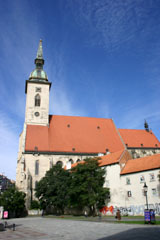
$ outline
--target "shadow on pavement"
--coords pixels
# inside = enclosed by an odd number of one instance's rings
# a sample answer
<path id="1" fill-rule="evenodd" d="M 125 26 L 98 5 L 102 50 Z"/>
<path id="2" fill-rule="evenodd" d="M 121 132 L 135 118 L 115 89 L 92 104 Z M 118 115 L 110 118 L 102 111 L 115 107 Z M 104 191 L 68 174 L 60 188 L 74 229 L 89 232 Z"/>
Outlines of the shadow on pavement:
<path id="1" fill-rule="evenodd" d="M 96 240 L 160 240 L 160 227 L 151 227 L 151 229 L 149 225 L 147 229 L 147 227 L 143 228 L 136 228 L 132 229 L 122 232 L 109 236 L 102 238 Z"/>

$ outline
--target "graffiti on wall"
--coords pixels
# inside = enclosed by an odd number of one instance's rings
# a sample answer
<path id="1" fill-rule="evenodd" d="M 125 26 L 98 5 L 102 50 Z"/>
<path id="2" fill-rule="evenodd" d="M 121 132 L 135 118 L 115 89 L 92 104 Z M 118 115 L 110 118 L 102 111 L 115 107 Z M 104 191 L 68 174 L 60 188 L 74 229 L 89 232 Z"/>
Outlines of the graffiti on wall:
<path id="1" fill-rule="evenodd" d="M 104 207 L 100 209 L 100 212 L 104 214 L 104 216 L 107 212 L 111 212 L 113 215 L 114 207 L 112 206 L 109 207 L 105 206 Z"/>
<path id="2" fill-rule="evenodd" d="M 105 215 L 112 213 L 111 214 L 115 215 L 118 209 L 121 211 L 121 215 L 125 216 L 126 215 L 143 215 L 144 213 L 144 209 L 145 209 L 144 205 L 132 205 L 129 207 L 123 207 L 111 206 L 107 207 L 109 206 L 104 206 L 104 207 L 100 209 L 100 212 Z M 149 209 L 154 209 L 156 215 L 160 215 L 160 203 L 156 203 L 154 204 L 149 204 Z"/>

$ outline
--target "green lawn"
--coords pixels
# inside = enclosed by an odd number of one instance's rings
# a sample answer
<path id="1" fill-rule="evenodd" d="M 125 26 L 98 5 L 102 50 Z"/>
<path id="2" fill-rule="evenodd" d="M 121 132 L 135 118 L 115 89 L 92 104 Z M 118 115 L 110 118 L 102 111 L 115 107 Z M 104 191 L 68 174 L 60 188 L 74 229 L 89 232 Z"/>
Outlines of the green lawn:
<path id="1" fill-rule="evenodd" d="M 127 217 L 124 218 L 126 219 L 125 221 L 123 216 L 122 218 L 123 219 L 119 221 L 114 218 L 116 217 L 112 216 L 108 217 L 104 216 L 102 218 L 96 217 L 90 217 L 78 216 L 68 215 L 58 216 L 52 215 L 48 215 L 44 217 L 47 218 L 56 218 L 61 219 L 83 221 L 104 222 L 110 222 L 118 224 L 120 223 L 131 224 L 140 224 L 151 225 L 149 224 L 145 224 L 144 221 L 144 217 L 142 216 L 135 216 L 129 217 L 130 220 L 127 220 Z M 160 223 L 159 218 L 154 225 L 160 225 Z M 131 220 L 132 218 L 134 220 Z M 136 220 L 137 218 L 137 222 Z"/>

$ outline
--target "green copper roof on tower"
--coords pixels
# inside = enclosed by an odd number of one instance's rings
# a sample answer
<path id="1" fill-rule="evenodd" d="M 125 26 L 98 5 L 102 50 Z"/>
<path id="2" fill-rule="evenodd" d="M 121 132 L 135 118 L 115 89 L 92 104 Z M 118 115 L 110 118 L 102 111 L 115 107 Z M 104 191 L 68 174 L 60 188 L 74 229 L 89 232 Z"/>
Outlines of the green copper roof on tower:
<path id="1" fill-rule="evenodd" d="M 42 41 L 43 40 L 40 40 L 38 49 L 37 54 L 35 61 L 36 68 L 35 66 L 35 68 L 31 73 L 29 77 L 29 80 L 32 81 L 39 81 L 44 82 L 48 81 L 48 78 L 46 73 L 43 69 L 44 61 L 43 56 Z"/>
<path id="2" fill-rule="evenodd" d="M 40 40 L 38 49 L 37 53 L 37 57 L 35 58 L 39 59 L 43 59 L 43 51 L 42 44 L 42 40 Z"/>

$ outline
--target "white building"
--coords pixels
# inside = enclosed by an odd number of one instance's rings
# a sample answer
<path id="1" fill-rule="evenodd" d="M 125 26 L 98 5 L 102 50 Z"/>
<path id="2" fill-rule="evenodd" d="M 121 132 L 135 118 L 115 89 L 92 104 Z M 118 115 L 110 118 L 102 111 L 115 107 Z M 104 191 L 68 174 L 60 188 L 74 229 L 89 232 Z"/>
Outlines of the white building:
<path id="1" fill-rule="evenodd" d="M 105 156 L 103 156 L 100 165 L 106 168 L 105 186 L 110 188 L 111 197 L 106 207 L 104 207 L 103 212 L 105 214 L 112 214 L 118 209 L 120 209 L 123 215 L 144 215 L 144 209 L 154 209 L 157 215 L 160 215 L 160 154 L 153 155 L 135 159 L 132 158 L 127 150 L 125 150 Z M 147 193 L 148 207 L 146 201 L 146 197 L 144 193 L 144 183 L 147 183 L 148 189 Z"/>

